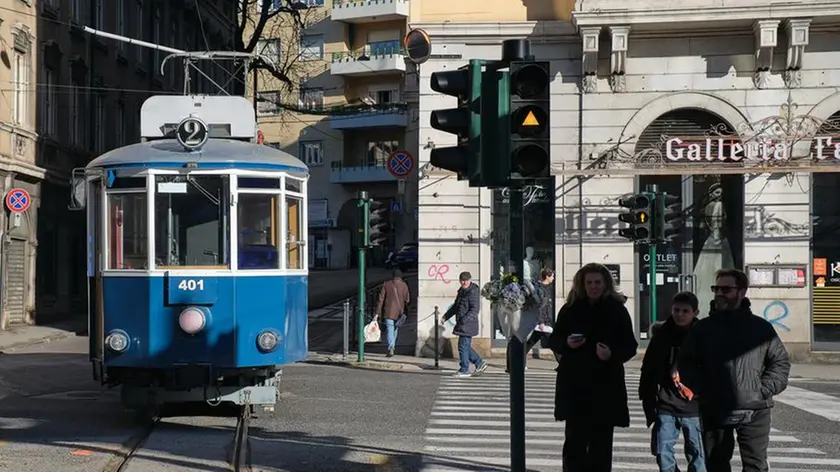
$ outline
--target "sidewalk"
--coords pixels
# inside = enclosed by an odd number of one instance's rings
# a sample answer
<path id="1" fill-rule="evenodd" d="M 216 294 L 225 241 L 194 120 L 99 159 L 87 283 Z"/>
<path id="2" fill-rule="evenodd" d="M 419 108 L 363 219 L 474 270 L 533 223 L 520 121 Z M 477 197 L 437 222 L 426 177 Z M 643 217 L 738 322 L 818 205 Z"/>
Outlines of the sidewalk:
<path id="1" fill-rule="evenodd" d="M 13 325 L 6 331 L 0 331 L 0 353 L 11 350 L 15 348 L 40 343 L 50 342 L 83 333 L 87 330 L 87 315 L 80 315 L 71 320 L 65 321 L 43 326 L 23 325 Z"/>
<path id="2" fill-rule="evenodd" d="M 309 358 L 306 362 L 338 365 L 348 367 L 378 370 L 415 372 L 428 371 L 434 371 L 434 358 L 423 358 L 399 355 L 389 358 L 377 353 L 365 353 L 365 361 L 361 363 L 357 362 L 357 355 L 352 351 L 346 360 L 340 355 L 327 355 L 310 353 Z M 840 381 L 840 365 L 792 364 L 790 378 L 801 380 L 818 380 Z M 557 366 L 557 362 L 553 359 L 534 359 L 529 357 L 527 361 L 528 370 L 554 370 Z M 439 359 L 440 372 L 453 372 L 458 369 L 458 359 Z M 505 359 L 496 357 L 486 359 L 492 371 L 502 372 L 505 368 Z M 640 369 L 642 361 L 632 360 L 624 365 L 629 369 Z"/>

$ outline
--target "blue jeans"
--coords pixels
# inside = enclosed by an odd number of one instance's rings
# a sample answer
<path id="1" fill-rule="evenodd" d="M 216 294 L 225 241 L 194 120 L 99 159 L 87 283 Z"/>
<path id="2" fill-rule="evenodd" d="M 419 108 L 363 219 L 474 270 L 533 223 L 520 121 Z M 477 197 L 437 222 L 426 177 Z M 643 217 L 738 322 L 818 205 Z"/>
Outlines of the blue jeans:
<path id="1" fill-rule="evenodd" d="M 688 464 L 688 472 L 706 472 L 705 459 L 702 438 L 702 429 L 699 417 L 679 417 L 666 413 L 660 413 L 654 425 L 653 436 L 653 452 L 656 457 L 660 472 L 679 472 L 674 448 L 682 430 L 685 443 L 685 453 Z"/>
<path id="2" fill-rule="evenodd" d="M 469 373 L 469 364 L 471 363 L 478 367 L 483 363 L 483 360 L 471 346 L 471 337 L 465 336 L 459 336 L 458 343 L 458 348 L 460 364 L 460 373 Z"/>
<path id="3" fill-rule="evenodd" d="M 387 345 L 389 350 L 394 349 L 398 334 L 399 328 L 397 328 L 395 324 L 396 320 L 390 319 L 385 319 L 386 333 Z"/>

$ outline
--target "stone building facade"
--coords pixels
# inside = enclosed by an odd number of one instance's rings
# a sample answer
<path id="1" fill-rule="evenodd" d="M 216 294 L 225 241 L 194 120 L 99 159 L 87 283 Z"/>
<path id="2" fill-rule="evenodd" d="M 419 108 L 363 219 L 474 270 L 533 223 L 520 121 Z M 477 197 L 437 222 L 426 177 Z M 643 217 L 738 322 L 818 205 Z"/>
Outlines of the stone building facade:
<path id="1" fill-rule="evenodd" d="M 502 39 L 529 38 L 536 58 L 550 61 L 553 72 L 551 118 L 552 177 L 526 191 L 526 245 L 533 248 L 532 266 L 556 268 L 555 301 L 560 307 L 576 270 L 586 262 L 606 263 L 629 299 L 627 305 L 643 346 L 649 329 L 648 250 L 618 236 L 618 197 L 655 185 L 678 198 L 684 217 L 680 239 L 658 248 L 657 283 L 658 319 L 666 317 L 670 298 L 677 290 L 692 289 L 701 299 L 701 313 L 708 312 L 715 268 L 737 267 L 750 272 L 752 311 L 772 322 L 791 353 L 799 359 L 840 349 L 840 287 L 840 248 L 834 236 L 840 211 L 830 204 L 838 189 L 840 163 L 833 144 L 840 142 L 840 76 L 832 66 L 840 56 L 838 2 L 807 2 L 770 8 L 756 1 L 722 2 L 722 6 L 710 8 L 688 1 L 675 8 L 671 2 L 578 1 L 568 22 L 559 16 L 553 20 L 485 22 L 411 23 L 426 30 L 433 39 L 433 58 L 421 67 L 419 157 L 427 171 L 419 185 L 419 236 L 420 246 L 418 355 L 429 355 L 434 329 L 433 310 L 445 311 L 454 299 L 459 271 L 469 270 L 481 285 L 509 266 L 506 190 L 476 189 L 427 164 L 431 147 L 451 145 L 452 137 L 429 127 L 430 110 L 452 107 L 454 102 L 429 90 L 430 74 L 459 67 L 472 58 L 498 59 Z M 484 302 L 479 346 L 504 348 L 505 341 Z M 444 336 L 450 336 L 452 326 L 444 326 Z"/>

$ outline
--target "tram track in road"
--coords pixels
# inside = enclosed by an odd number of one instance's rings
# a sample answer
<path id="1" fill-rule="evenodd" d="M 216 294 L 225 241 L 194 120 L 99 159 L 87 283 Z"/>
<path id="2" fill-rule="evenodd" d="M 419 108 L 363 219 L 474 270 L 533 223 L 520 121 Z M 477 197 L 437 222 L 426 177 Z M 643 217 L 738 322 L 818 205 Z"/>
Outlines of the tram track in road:
<path id="1" fill-rule="evenodd" d="M 160 422 L 160 417 L 156 416 L 147 421 L 148 423 L 121 445 L 118 452 L 111 458 L 102 470 L 102 472 L 126 472 L 135 454 L 141 449 Z"/>
<path id="2" fill-rule="evenodd" d="M 144 424 L 115 451 L 112 456 L 101 470 L 105 472 L 137 472 L 148 467 L 149 460 L 156 462 L 161 452 L 175 452 L 160 450 L 161 434 L 165 436 L 172 433 L 173 428 L 167 428 L 167 425 L 177 428 L 187 424 L 195 425 L 195 417 L 186 417 L 181 420 L 171 424 L 162 421 L 165 417 L 155 416 Z M 224 440 L 222 436 L 216 436 L 225 442 L 226 446 L 222 446 L 223 456 L 217 458 L 216 466 L 234 472 L 251 472 L 251 450 L 249 438 L 249 429 L 254 410 L 249 404 L 239 408 L 232 437 L 230 427 L 210 427 L 217 432 L 227 430 L 224 434 L 230 439 Z M 184 450 L 175 453 L 184 457 Z M 232 415 L 225 415 L 229 420 Z M 195 460 L 202 461 L 198 457 L 199 453 Z M 195 466 L 200 467 L 197 461 Z M 193 457 L 190 452 L 188 457 Z M 156 439 L 152 440 L 153 434 Z"/>

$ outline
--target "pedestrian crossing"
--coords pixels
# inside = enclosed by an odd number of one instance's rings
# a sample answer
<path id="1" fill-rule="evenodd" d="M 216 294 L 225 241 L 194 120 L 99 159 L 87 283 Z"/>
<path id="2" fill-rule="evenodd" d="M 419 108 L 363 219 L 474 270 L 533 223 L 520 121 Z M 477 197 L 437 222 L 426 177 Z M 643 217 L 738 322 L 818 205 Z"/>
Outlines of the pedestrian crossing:
<path id="1" fill-rule="evenodd" d="M 424 458 L 422 472 L 481 471 L 485 472 L 508 471 L 510 463 L 509 378 L 507 374 L 490 370 L 479 377 L 471 378 L 445 377 L 441 381 L 425 432 Z M 562 447 L 565 422 L 555 422 L 553 413 L 556 372 L 528 370 L 526 374 L 526 440 L 527 468 L 532 471 L 558 471 L 562 465 Z M 639 370 L 627 371 L 627 382 L 631 420 L 630 428 L 616 428 L 614 437 L 613 462 L 615 472 L 658 470 L 650 450 L 650 431 L 646 426 L 641 402 L 637 400 Z M 771 467 L 774 472 L 824 472 L 840 470 L 840 459 L 829 458 L 824 451 L 803 445 L 801 439 L 772 428 L 768 453 Z M 681 437 L 676 449 L 681 470 L 687 470 Z M 740 468 L 740 457 L 737 446 L 732 460 L 733 468 Z"/>

